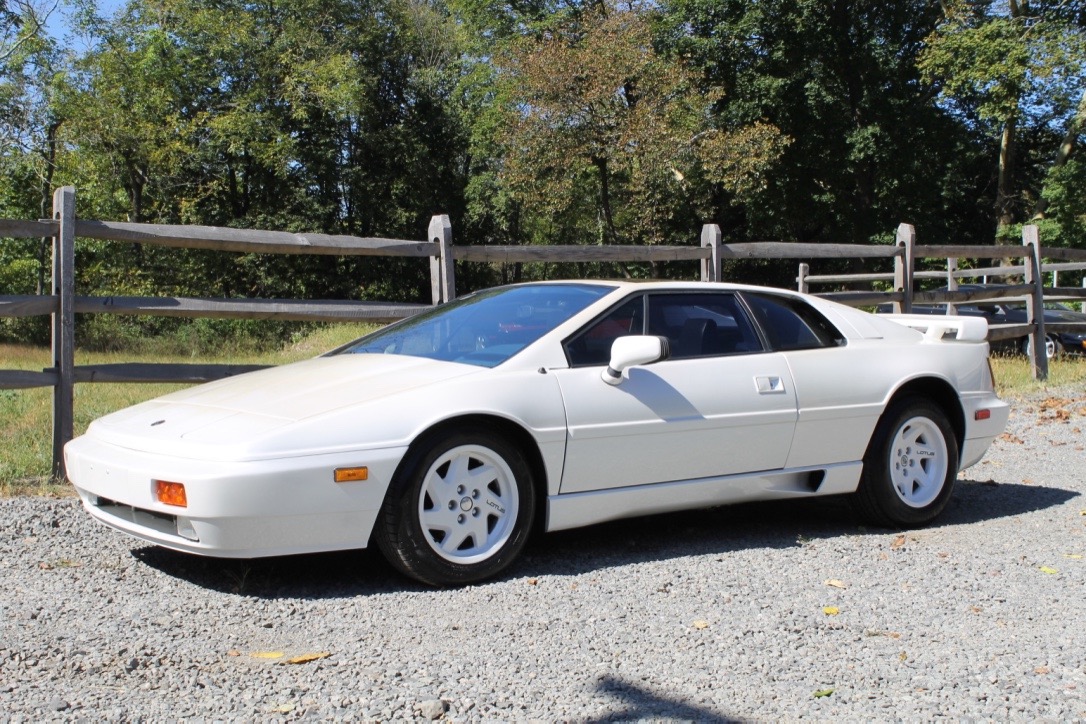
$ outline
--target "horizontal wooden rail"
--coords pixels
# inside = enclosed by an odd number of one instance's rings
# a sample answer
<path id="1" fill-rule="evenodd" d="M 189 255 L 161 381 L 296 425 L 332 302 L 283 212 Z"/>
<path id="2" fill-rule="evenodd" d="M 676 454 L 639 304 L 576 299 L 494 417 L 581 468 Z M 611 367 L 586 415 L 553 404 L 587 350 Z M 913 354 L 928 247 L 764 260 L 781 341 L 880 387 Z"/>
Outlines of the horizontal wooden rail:
<path id="1" fill-rule="evenodd" d="M 23 389 L 43 387 L 54 387 L 58 380 L 56 373 L 51 371 L 38 372 L 34 371 L 10 370 L 0 370 L 0 389 Z"/>
<path id="2" fill-rule="evenodd" d="M 515 245 L 495 245 L 491 246 L 453 246 L 453 256 L 456 260 L 497 263 L 532 262 L 654 262 L 708 259 L 712 249 L 698 247 L 608 245 L 519 246 Z"/>
<path id="3" fill-rule="evenodd" d="M 144 224 L 123 222 L 77 220 L 75 225 L 76 237 L 122 241 L 159 246 L 239 252 L 353 256 L 434 257 L 440 252 L 435 245 L 426 242 L 310 233 L 296 233 L 226 228 L 221 227 Z"/>
<path id="4" fill-rule="evenodd" d="M 305 321 L 364 321 L 384 323 L 400 320 L 431 308 L 431 305 L 400 303 L 327 300 L 321 301 L 243 299 L 219 299 L 172 297 L 75 297 L 75 313 L 103 313 L 194 318 L 268 319 Z"/>
<path id="5" fill-rule="evenodd" d="M 1052 259 L 1061 259 L 1067 261 L 1077 261 L 1086 262 L 1086 249 L 1054 247 L 1042 247 L 1040 255 L 1045 258 Z"/>
<path id="6" fill-rule="evenodd" d="M 312 254 L 350 256 L 435 257 L 439 252 L 433 244 L 417 241 L 309 233 L 299 233 L 237 229 L 224 227 L 165 225 L 76 219 L 75 232 L 77 237 L 128 242 L 161 246 L 239 252 L 294 254 Z M 60 222 L 49 220 L 32 221 L 0 219 L 0 237 L 25 238 L 50 237 L 56 234 Z"/>
<path id="7" fill-rule="evenodd" d="M 1021 284 L 1023 285 L 1010 285 L 992 288 L 950 291 L 946 290 L 934 290 L 914 293 L 913 298 L 914 302 L 952 303 L 956 304 L 999 299 L 1020 298 L 1033 293 L 1033 285 Z"/>
<path id="8" fill-rule="evenodd" d="M 894 273 L 873 273 L 871 274 L 845 274 L 823 275 L 810 275 L 803 277 L 807 283 L 846 283 L 880 281 L 894 281 Z M 947 273 L 928 271 L 914 272 L 913 279 L 945 279 Z"/>
<path id="9" fill-rule="evenodd" d="M 1030 323 L 1023 324 L 989 325 L 988 341 L 997 341 L 1027 336 L 1035 331 L 1037 325 Z"/>
<path id="10" fill-rule="evenodd" d="M 267 368 L 270 365 L 206 364 L 138 363 L 120 363 L 116 364 L 88 365 L 75 367 L 75 382 L 118 383 L 202 383 Z"/>
<path id="11" fill-rule="evenodd" d="M 900 292 L 878 291 L 858 291 L 833 292 L 818 294 L 819 297 L 827 299 L 853 307 L 868 306 L 874 306 L 885 303 L 902 301 L 904 295 Z"/>
<path id="12" fill-rule="evenodd" d="M 891 258 L 903 255 L 902 248 L 895 246 L 880 246 L 841 244 L 769 242 L 750 242 L 748 243 L 724 244 L 720 245 L 720 256 L 724 259 L 815 259 L 838 258 Z"/>
<path id="13" fill-rule="evenodd" d="M 1086 332 L 1086 323 L 1078 322 L 1046 322 L 1045 327 L 1046 333 L 1051 332 Z"/>
<path id="14" fill-rule="evenodd" d="M 59 302 L 57 297 L 41 295 L 5 295 L 0 297 L 0 317 L 21 317 L 47 315 L 54 313 L 57 309 Z"/>
<path id="15" fill-rule="evenodd" d="M 55 235 L 59 225 L 57 221 L 47 220 L 36 221 L 32 220 L 22 220 L 0 219 L 0 237 L 19 238 L 36 238 L 51 237 Z"/>
<path id="16" fill-rule="evenodd" d="M 1054 301 L 1062 298 L 1067 299 L 1086 299 L 1086 288 L 1074 287 L 1047 287 L 1043 289 L 1043 294 L 1046 300 L 1051 297 Z"/>
<path id="17" fill-rule="evenodd" d="M 921 246 L 917 245 L 914 249 L 915 258 L 944 258 L 1002 259 L 1011 258 L 1020 258 L 1027 255 L 1022 246 L 989 246 L 983 247 L 967 245 L 949 245 Z"/>

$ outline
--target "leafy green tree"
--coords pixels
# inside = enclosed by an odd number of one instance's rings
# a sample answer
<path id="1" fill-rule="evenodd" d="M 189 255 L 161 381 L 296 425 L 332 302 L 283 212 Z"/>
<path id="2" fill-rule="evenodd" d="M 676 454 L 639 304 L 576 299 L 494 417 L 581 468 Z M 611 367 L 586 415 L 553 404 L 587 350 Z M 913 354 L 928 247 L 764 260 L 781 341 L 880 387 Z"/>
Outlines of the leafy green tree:
<path id="1" fill-rule="evenodd" d="M 500 59 L 500 81 L 507 106 L 500 138 L 505 155 L 502 177 L 509 189 L 541 226 L 563 225 L 566 239 L 612 243 L 661 243 L 696 237 L 696 219 L 705 213 L 713 189 L 719 186 L 740 197 L 761 186 L 765 172 L 785 145 L 775 127 L 758 121 L 721 128 L 711 122 L 709 109 L 720 97 L 716 91 L 705 93 L 698 87 L 697 77 L 678 60 L 661 54 L 654 48 L 648 9 L 608 7 L 585 15 L 538 38 L 526 38 Z"/>
<path id="2" fill-rule="evenodd" d="M 917 224 L 925 238 L 978 241 L 985 220 L 982 151 L 974 132 L 934 103 L 931 88 L 922 83 L 915 59 L 941 17 L 937 6 L 925 0 L 897 0 L 893 2 L 843 2 L 828 0 L 666 0 L 661 33 L 666 43 L 703 73 L 703 88 L 723 91 L 714 113 L 724 125 L 765 119 L 791 140 L 779 162 L 768 171 L 762 190 L 749 202 L 720 193 L 713 218 L 731 239 L 772 238 L 800 241 L 866 242 L 884 238 L 904 219 Z"/>
<path id="3" fill-rule="evenodd" d="M 49 216 L 58 150 L 58 132 L 64 122 L 55 101 L 66 58 L 45 31 L 44 24 L 56 5 L 17 0 L 0 7 L 0 216 L 11 218 L 40 218 Z M 48 286 L 50 239 L 32 240 L 2 240 L 0 247 L 0 294 L 42 294 Z M 40 342 L 48 337 L 48 320 L 43 318 L 0 319 L 0 337 L 19 342 Z"/>
<path id="4" fill-rule="evenodd" d="M 269 4 L 168 0 L 155 4 L 134 0 L 116 20 L 88 22 L 87 29 L 99 40 L 83 60 L 69 103 L 82 111 L 70 130 L 90 186 L 117 187 L 98 208 L 122 200 L 119 210 L 134 220 L 421 238 L 432 213 L 458 211 L 463 185 L 463 127 L 452 95 L 457 79 L 455 34 L 441 4 L 424 0 L 374 0 L 364 3 L 293 0 Z M 407 273 L 399 295 L 414 298 L 423 294 L 425 272 L 391 262 L 273 257 L 243 258 L 196 252 L 144 249 L 136 267 L 155 272 L 159 288 L 210 293 L 292 296 L 357 296 L 395 270 Z"/>
<path id="5" fill-rule="evenodd" d="M 1055 171 L 1070 159 L 1086 112 L 1086 7 L 1080 2 L 1050 2 L 1046 0 L 962 1 L 943 3 L 945 15 L 929 37 L 919 62 L 926 78 L 937 84 L 943 98 L 989 135 L 998 137 L 996 196 L 994 206 L 997 240 L 1014 241 L 1013 225 L 1046 210 L 1047 204 L 1042 189 L 1049 162 L 1030 157 L 1038 145 L 1047 148 L 1055 175 L 1048 174 L 1050 182 L 1058 184 L 1062 175 Z"/>

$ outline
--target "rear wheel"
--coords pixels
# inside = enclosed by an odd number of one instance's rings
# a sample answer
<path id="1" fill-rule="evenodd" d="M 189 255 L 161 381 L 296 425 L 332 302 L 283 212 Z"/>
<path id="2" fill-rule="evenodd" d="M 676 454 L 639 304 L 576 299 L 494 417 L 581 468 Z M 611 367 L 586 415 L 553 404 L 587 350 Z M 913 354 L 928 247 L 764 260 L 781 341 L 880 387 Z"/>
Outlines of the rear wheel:
<path id="1" fill-rule="evenodd" d="M 959 454 L 956 439 L 946 416 L 938 406 L 925 398 L 909 397 L 893 402 L 880 420 L 865 455 L 862 478 L 854 498 L 858 511 L 872 523 L 889 527 L 922 525 L 937 517 L 950 499 L 958 470 Z"/>
<path id="2" fill-rule="evenodd" d="M 459 585 L 494 576 L 513 562 L 527 540 L 535 507 L 535 492 L 530 469 L 520 452 L 503 438 L 484 427 L 422 438 L 413 445 L 387 494 L 376 531 L 376 541 L 389 562 L 409 576 L 432 585 Z"/>

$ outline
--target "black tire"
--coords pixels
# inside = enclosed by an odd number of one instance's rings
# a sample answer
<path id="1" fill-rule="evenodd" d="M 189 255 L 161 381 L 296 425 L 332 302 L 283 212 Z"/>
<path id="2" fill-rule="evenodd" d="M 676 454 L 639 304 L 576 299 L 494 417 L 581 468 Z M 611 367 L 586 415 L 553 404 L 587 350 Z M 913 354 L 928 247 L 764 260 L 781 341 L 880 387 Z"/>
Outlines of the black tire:
<path id="1" fill-rule="evenodd" d="M 926 524 L 938 516 L 946 506 L 953 492 L 953 486 L 958 473 L 959 455 L 957 439 L 942 409 L 926 398 L 909 396 L 896 400 L 887 408 L 877 425 L 865 455 L 861 480 L 853 499 L 854 505 L 862 517 L 870 523 L 886 527 L 912 527 Z"/>
<path id="2" fill-rule="evenodd" d="M 516 558 L 527 541 L 534 517 L 536 494 L 530 467 L 521 453 L 503 437 L 484 427 L 428 435 L 413 443 L 388 490 L 375 530 L 376 543 L 390 563 L 408 576 L 434 586 L 461 585 L 493 577 L 508 567 Z"/>

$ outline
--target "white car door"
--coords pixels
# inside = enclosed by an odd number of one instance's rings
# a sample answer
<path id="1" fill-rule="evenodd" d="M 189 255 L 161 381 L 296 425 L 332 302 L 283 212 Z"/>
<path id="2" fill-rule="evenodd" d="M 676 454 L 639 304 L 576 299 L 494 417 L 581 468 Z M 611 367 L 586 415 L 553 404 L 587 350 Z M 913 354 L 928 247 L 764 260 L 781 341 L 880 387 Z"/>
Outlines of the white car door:
<path id="1" fill-rule="evenodd" d="M 665 333 L 671 343 L 672 359 L 630 369 L 620 384 L 612 386 L 601 380 L 600 353 L 570 353 L 573 368 L 554 371 L 561 389 L 566 410 L 568 435 L 561 494 L 778 469 L 787 461 L 797 418 L 796 396 L 784 355 L 762 351 L 762 345 L 732 293 L 701 293 L 638 295 L 567 343 L 567 349 L 574 350 L 586 340 L 608 350 L 610 338 L 645 330 Z"/>

